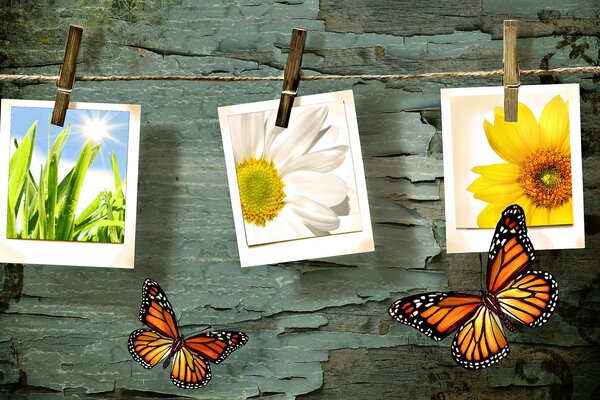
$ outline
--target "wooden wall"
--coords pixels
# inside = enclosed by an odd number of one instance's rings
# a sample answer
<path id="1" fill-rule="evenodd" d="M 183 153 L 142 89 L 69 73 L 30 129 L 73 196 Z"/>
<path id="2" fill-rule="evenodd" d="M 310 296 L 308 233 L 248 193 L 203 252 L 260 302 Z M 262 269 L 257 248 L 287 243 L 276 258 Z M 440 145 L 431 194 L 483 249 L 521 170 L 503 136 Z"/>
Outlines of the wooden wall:
<path id="1" fill-rule="evenodd" d="M 0 397 L 17 399 L 77 397 L 142 399 L 188 397 L 208 399 L 491 399 L 588 399 L 600 397 L 600 200 L 600 79 L 586 74 L 541 78 L 523 78 L 523 84 L 580 82 L 586 229 L 586 250 L 539 251 L 540 268 L 554 273 L 561 285 L 561 299 L 554 318 L 542 328 L 509 335 L 511 355 L 493 368 L 471 373 L 456 365 L 450 357 L 450 339 L 437 343 L 387 317 L 388 303 L 405 294 L 434 289 L 473 290 L 480 287 L 480 268 L 486 254 L 448 255 L 445 250 L 442 155 L 439 89 L 447 87 L 498 85 L 497 78 L 394 81 L 351 80 L 301 83 L 301 95 L 352 88 L 355 96 L 376 245 L 375 253 L 241 269 L 239 265 L 216 108 L 224 105 L 278 98 L 281 83 L 126 82 L 76 83 L 73 101 L 138 103 L 142 105 L 136 269 L 128 270 L 0 264 Z M 281 75 L 292 26 L 309 28 L 303 67 L 306 74 L 395 73 L 497 69 L 502 65 L 502 19 L 521 19 L 518 46 L 521 68 L 600 65 L 600 5 L 597 0 L 416 1 L 398 0 L 178 0 L 27 1 L 0 0 L 0 73 L 57 74 L 69 23 L 85 26 L 78 74 Z M 149 276 L 159 281 L 166 290 L 187 333 L 206 326 L 239 328 L 250 334 L 249 344 L 213 370 L 213 380 L 204 390 L 184 391 L 171 384 L 165 371 L 143 369 L 131 359 L 126 345 L 129 332 L 141 326 L 137 319 L 142 281 Z M 54 84 L 0 83 L 0 98 L 53 99 Z"/>

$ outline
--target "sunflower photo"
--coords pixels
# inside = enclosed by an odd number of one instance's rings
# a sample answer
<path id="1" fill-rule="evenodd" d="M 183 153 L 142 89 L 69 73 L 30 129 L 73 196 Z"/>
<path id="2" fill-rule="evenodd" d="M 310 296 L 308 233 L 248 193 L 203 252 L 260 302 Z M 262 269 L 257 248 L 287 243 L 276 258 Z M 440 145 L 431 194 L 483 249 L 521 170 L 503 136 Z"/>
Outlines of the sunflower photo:
<path id="1" fill-rule="evenodd" d="M 220 119 L 241 264 L 245 266 L 368 251 L 373 250 L 373 244 L 362 161 L 352 91 L 345 91 L 298 98 L 292 111 L 289 125 L 286 129 L 275 126 L 278 105 L 277 101 L 254 103 L 219 108 Z"/>
<path id="2" fill-rule="evenodd" d="M 504 122 L 503 87 L 442 89 L 442 108 L 448 252 L 485 251 L 484 243 L 476 244 L 472 240 L 478 233 L 493 228 L 502 212 L 508 205 L 519 204 L 523 209 L 536 248 L 584 248 L 583 229 L 583 201 L 578 84 L 563 85 L 523 86 L 519 89 L 518 122 Z M 465 242 L 465 237 L 470 237 L 472 242 Z"/>
<path id="3" fill-rule="evenodd" d="M 135 187 L 137 178 L 132 176 L 137 169 L 137 136 L 132 139 L 131 130 L 139 130 L 139 121 L 132 122 L 132 118 L 139 118 L 139 106 L 71 103 L 63 127 L 50 125 L 53 102 L 2 100 L 2 151 L 4 155 L 2 177 L 3 187 L 2 200 L 6 202 L 6 213 L 2 219 L 2 245 L 10 248 L 2 260 L 15 262 L 86 265 L 99 263 L 105 265 L 102 260 L 91 257 L 77 261 L 71 257 L 78 251 L 66 253 L 62 251 L 70 242 L 116 246 L 108 254 L 121 252 L 133 229 L 130 222 L 135 216 L 135 202 L 130 194 L 132 179 Z M 52 251 L 41 254 L 33 248 L 48 248 L 48 243 L 53 243 Z M 23 254 L 27 260 L 15 261 Z M 29 246 L 30 251 L 26 253 L 22 249 Z"/>

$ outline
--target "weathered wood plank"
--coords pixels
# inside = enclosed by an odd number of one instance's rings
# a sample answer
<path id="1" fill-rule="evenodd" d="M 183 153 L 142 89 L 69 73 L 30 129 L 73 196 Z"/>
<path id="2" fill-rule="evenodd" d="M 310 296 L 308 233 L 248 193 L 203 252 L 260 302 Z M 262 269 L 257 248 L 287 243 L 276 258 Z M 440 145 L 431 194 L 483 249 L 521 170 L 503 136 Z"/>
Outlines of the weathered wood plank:
<path id="1" fill-rule="evenodd" d="M 300 95 L 353 88 L 366 170 L 376 252 L 240 270 L 216 108 L 222 105 L 278 98 L 282 82 L 240 83 L 138 82 L 75 83 L 74 101 L 142 103 L 136 270 L 132 271 L 48 266 L 0 265 L 0 397 L 27 398 L 97 397 L 240 399 L 345 398 L 590 398 L 600 391 L 598 386 L 600 339 L 600 273 L 596 266 L 600 250 L 600 85 L 593 76 L 574 76 L 522 78 L 522 84 L 580 82 L 587 249 L 539 252 L 539 267 L 554 273 L 561 285 L 561 302 L 547 326 L 510 335 L 511 357 L 494 368 L 474 374 L 460 368 L 450 358 L 450 339 L 435 343 L 412 329 L 388 318 L 387 305 L 400 296 L 430 290 L 475 290 L 480 287 L 486 255 L 445 253 L 445 237 L 439 88 L 458 86 L 500 85 L 498 78 L 395 81 L 350 80 L 301 83 Z M 120 1 L 72 2 L 58 0 L 49 5 L 23 0 L 4 2 L 0 10 L 0 73 L 56 73 L 63 53 L 65 27 L 71 22 L 85 26 L 78 74 L 200 74 L 281 75 L 287 55 L 290 27 L 302 26 L 310 29 L 303 60 L 303 73 L 405 73 L 497 69 L 502 66 L 501 20 L 520 18 L 518 49 L 521 68 L 597 65 L 600 46 L 598 8 L 593 0 L 533 2 L 523 0 L 444 2 L 294 0 L 290 1 L 221 0 L 165 2 Z M 148 371 L 136 365 L 125 348 L 128 334 L 140 326 L 137 318 L 142 280 L 148 276 L 158 280 L 169 294 L 186 334 L 203 329 L 207 325 L 242 329 L 250 335 L 250 343 L 213 370 L 214 380 L 203 390 L 185 392 L 170 384 L 167 371 Z M 1 98 L 52 99 L 56 87 L 50 84 L 0 83 Z"/>

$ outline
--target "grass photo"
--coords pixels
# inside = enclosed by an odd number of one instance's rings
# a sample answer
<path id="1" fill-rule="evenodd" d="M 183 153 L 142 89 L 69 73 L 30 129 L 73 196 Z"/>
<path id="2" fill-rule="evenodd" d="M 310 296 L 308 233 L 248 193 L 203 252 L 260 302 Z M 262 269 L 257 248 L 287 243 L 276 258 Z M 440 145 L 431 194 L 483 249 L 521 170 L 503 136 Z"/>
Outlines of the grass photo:
<path id="1" fill-rule="evenodd" d="M 124 243 L 125 227 L 127 175 L 127 160 L 129 121 L 129 112 L 74 109 L 68 110 L 64 128 L 49 124 L 52 108 L 12 107 L 11 114 L 8 183 L 8 201 L 6 225 L 6 238 L 19 239 L 108 243 Z"/>

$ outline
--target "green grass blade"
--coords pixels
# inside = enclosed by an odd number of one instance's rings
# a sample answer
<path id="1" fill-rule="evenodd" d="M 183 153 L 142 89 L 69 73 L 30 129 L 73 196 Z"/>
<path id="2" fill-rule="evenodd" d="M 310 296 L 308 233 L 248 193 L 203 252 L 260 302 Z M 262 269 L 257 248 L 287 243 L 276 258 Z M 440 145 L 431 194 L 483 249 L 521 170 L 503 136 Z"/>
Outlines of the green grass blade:
<path id="1" fill-rule="evenodd" d="M 21 238 L 25 239 L 30 238 L 29 232 L 29 221 L 30 199 L 30 185 L 26 181 L 25 186 L 24 200 L 21 209 L 20 207 L 21 223 Z"/>
<path id="2" fill-rule="evenodd" d="M 13 209 L 15 217 L 18 213 L 20 205 L 22 196 L 25 190 L 25 185 L 29 171 L 32 157 L 35 138 L 37 127 L 37 120 L 31 126 L 25 135 L 21 143 L 15 151 L 9 162 L 8 206 Z"/>
<path id="3" fill-rule="evenodd" d="M 121 179 L 115 152 L 113 151 L 111 154 L 111 165 L 113 173 L 115 189 L 119 188 L 121 185 Z"/>
<path id="4" fill-rule="evenodd" d="M 38 208 L 37 204 L 38 198 L 38 186 L 35 181 L 31 173 L 26 183 L 27 187 L 24 197 L 28 198 L 28 205 L 29 203 L 28 211 L 28 225 L 27 232 L 30 233 L 28 237 L 30 238 L 37 239 L 38 238 L 37 234 L 38 230 L 37 222 L 38 218 Z"/>
<path id="5" fill-rule="evenodd" d="M 113 213 L 112 204 L 112 196 L 110 192 L 109 191 L 106 195 L 106 203 L 107 211 L 106 215 L 108 221 L 114 222 L 115 220 Z M 111 243 L 119 243 L 120 241 L 115 227 L 113 226 L 108 226 L 108 235 Z"/>
<path id="6" fill-rule="evenodd" d="M 38 229 L 37 233 L 36 238 L 41 239 L 47 239 L 46 234 L 46 218 L 47 218 L 45 205 L 46 199 L 46 186 L 44 176 L 44 169 L 42 168 L 40 175 L 40 180 L 38 193 L 37 198 L 38 216 L 37 225 Z"/>
<path id="7" fill-rule="evenodd" d="M 74 167 L 71 171 L 70 170 L 60 183 L 59 182 L 57 193 L 57 214 L 61 212 L 64 199 L 67 193 L 73 173 Z M 96 158 L 99 152 L 101 146 L 98 144 L 92 148 L 92 154 L 89 162 L 90 166 Z"/>
<path id="8" fill-rule="evenodd" d="M 91 140 L 88 140 L 81 151 L 75 166 L 71 172 L 71 177 L 68 188 L 65 194 L 64 203 L 60 212 L 56 232 L 56 238 L 59 240 L 73 240 L 72 236 L 76 210 L 80 195 L 87 171 L 90 165 L 93 151 Z"/>
<path id="9" fill-rule="evenodd" d="M 60 132 L 55 140 L 51 150 L 48 155 L 49 161 L 52 156 L 56 155 L 57 159 L 57 162 L 59 162 L 65 144 L 71 131 L 71 123 L 67 127 Z"/>
<path id="10" fill-rule="evenodd" d="M 47 206 L 48 222 L 46 236 L 47 239 L 51 240 L 55 240 L 56 224 L 56 207 L 58 187 L 58 155 L 53 153 L 48 166 L 47 195 L 48 193 L 47 202 Z"/>
<path id="11" fill-rule="evenodd" d="M 17 232 L 16 221 L 16 217 L 12 208 L 8 207 L 7 229 L 6 236 L 10 239 L 14 239 L 18 238 Z"/>
<path id="12" fill-rule="evenodd" d="M 75 222 L 75 230 L 80 225 L 87 224 L 91 220 L 103 216 L 99 215 L 105 210 L 104 205 L 101 204 L 103 199 L 105 195 L 102 191 L 81 213 L 78 217 Z"/>
<path id="13" fill-rule="evenodd" d="M 89 235 L 93 228 L 117 228 L 124 229 L 124 221 L 97 220 L 85 225 L 80 228 L 79 233 L 86 232 L 86 236 L 90 239 L 95 236 L 100 236 L 98 235 Z M 97 240 L 100 241 L 109 242 L 113 243 L 113 242 L 104 238 L 106 240 Z M 117 241 L 116 244 L 121 242 Z"/>

